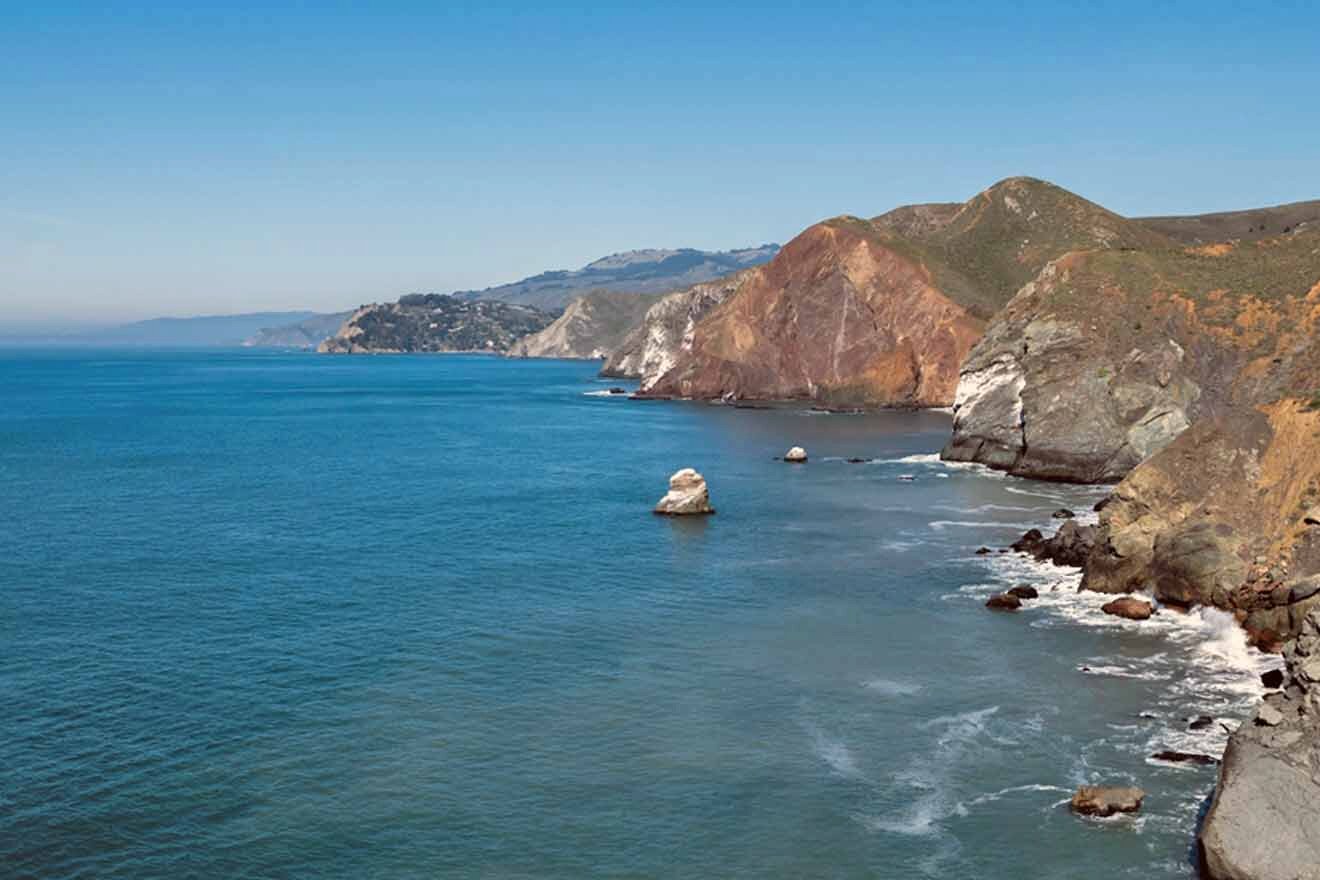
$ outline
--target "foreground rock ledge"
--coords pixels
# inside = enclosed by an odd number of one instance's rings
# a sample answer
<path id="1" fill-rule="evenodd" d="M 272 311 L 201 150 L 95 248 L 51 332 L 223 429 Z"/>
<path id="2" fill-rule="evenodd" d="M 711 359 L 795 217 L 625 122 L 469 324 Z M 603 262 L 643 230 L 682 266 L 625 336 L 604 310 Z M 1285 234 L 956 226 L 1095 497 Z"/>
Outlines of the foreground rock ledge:
<path id="1" fill-rule="evenodd" d="M 1255 718 L 1245 722 L 1231 738 L 1223 758 L 1218 786 L 1199 838 L 1204 874 L 1212 880 L 1320 880 L 1320 740 L 1320 609 L 1312 609 L 1304 620 L 1299 635 L 1285 652 L 1287 679 L 1283 691 L 1266 696 Z"/>
<path id="2" fill-rule="evenodd" d="M 674 516 L 714 514 L 714 510 L 710 503 L 708 488 L 704 477 L 693 468 L 684 468 L 673 474 L 669 480 L 669 491 L 659 501 L 654 509 L 655 514 Z"/>
<path id="3" fill-rule="evenodd" d="M 1071 799 L 1070 805 L 1073 811 L 1081 815 L 1107 817 L 1120 813 L 1138 812 L 1146 795 L 1142 789 L 1133 787 L 1111 787 L 1082 785 Z"/>

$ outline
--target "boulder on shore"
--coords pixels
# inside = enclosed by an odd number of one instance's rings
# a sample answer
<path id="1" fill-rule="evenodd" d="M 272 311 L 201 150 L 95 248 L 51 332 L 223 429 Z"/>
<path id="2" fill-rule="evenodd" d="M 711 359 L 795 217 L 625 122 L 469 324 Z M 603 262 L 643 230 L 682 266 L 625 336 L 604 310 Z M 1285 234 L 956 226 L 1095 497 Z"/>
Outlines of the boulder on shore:
<path id="1" fill-rule="evenodd" d="M 1145 797 L 1144 791 L 1135 787 L 1112 787 L 1083 785 L 1077 790 L 1070 803 L 1071 809 L 1078 814 L 1090 816 L 1107 817 L 1119 813 L 1131 813 L 1139 810 Z"/>
<path id="2" fill-rule="evenodd" d="M 1103 605 L 1101 609 L 1104 613 L 1121 617 L 1132 620 L 1145 620 L 1151 617 L 1154 609 L 1150 602 L 1130 597 L 1121 597 Z"/>
<path id="3" fill-rule="evenodd" d="M 1320 780 L 1315 772 L 1316 755 L 1320 753 L 1320 609 L 1310 610 L 1297 636 L 1284 653 L 1288 677 L 1283 691 L 1265 696 L 1254 723 L 1243 723 L 1230 738 L 1220 770 L 1218 786 L 1198 838 L 1204 873 L 1211 880 L 1320 880 L 1320 836 L 1315 833 L 1316 817 L 1320 815 Z"/>
<path id="4" fill-rule="evenodd" d="M 669 480 L 669 491 L 659 501 L 654 509 L 655 514 L 677 516 L 711 514 L 715 512 L 710 503 L 708 488 L 703 476 L 692 468 L 684 468 L 673 474 Z"/>
<path id="5" fill-rule="evenodd" d="M 793 446 L 784 456 L 784 461 L 792 463 L 805 463 L 808 459 L 807 453 L 804 448 L 797 446 Z"/>
<path id="6" fill-rule="evenodd" d="M 1017 596 L 1010 593 L 999 593 L 990 597 L 984 605 L 991 610 L 1006 611 L 1015 611 L 1021 608 L 1021 599 Z"/>

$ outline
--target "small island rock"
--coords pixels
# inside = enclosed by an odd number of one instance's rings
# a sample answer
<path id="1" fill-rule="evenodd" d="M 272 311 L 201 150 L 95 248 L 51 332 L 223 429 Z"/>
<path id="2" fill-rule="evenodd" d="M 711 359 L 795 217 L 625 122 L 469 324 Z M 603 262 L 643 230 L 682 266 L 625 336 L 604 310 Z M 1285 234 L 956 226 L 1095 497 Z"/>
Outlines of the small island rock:
<path id="1" fill-rule="evenodd" d="M 1104 604 L 1101 609 L 1104 613 L 1121 617 L 1132 620 L 1145 620 L 1151 617 L 1153 613 L 1153 607 L 1150 602 L 1130 597 L 1121 597 Z"/>
<path id="2" fill-rule="evenodd" d="M 1111 787 L 1082 785 L 1071 800 L 1070 804 L 1073 811 L 1082 815 L 1106 817 L 1119 813 L 1138 812 L 1146 794 L 1141 789 L 1133 787 Z"/>
<path id="3" fill-rule="evenodd" d="M 990 597 L 985 604 L 987 608 L 1000 611 L 1015 611 L 1021 608 L 1021 601 L 1019 597 L 1006 593 L 999 593 Z"/>
<path id="4" fill-rule="evenodd" d="M 792 463 L 805 463 L 808 459 L 805 449 L 799 446 L 793 446 L 784 456 L 784 461 Z"/>
<path id="5" fill-rule="evenodd" d="M 668 515 L 692 515 L 711 514 L 715 512 L 710 503 L 708 487 L 703 476 L 692 468 L 684 468 L 673 474 L 669 481 L 669 491 L 659 501 L 654 509 L 655 514 Z"/>

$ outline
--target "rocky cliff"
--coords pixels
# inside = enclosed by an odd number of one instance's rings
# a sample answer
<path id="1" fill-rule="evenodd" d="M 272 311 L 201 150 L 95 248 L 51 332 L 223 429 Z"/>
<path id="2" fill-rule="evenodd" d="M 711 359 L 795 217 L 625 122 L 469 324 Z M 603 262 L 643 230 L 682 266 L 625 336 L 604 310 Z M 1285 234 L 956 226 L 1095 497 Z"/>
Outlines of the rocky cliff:
<path id="1" fill-rule="evenodd" d="M 1320 276 L 1320 232 L 1305 227 L 1280 237 L 1207 246 L 1081 251 L 1050 261 L 997 315 L 962 367 L 956 396 L 954 433 L 943 454 L 949 460 L 977 461 L 1024 476 L 1086 482 L 1116 481 L 1173 440 L 1198 418 L 1212 417 L 1232 407 L 1276 399 L 1287 387 L 1297 388 L 1297 350 L 1315 330 Z"/>
<path id="2" fill-rule="evenodd" d="M 1287 673 L 1282 690 L 1266 696 L 1254 718 L 1247 721 L 1231 736 L 1221 767 L 1217 789 L 1198 838 L 1204 875 L 1212 880 L 1320 880 L 1320 837 L 1315 830 L 1320 812 L 1320 609 L 1310 611 L 1285 655 Z"/>
<path id="3" fill-rule="evenodd" d="M 1182 606 L 1211 605 L 1235 612 L 1256 640 L 1268 647 L 1296 632 L 1306 614 L 1320 602 L 1320 410 L 1304 399 L 1286 398 L 1264 406 L 1237 408 L 1222 416 L 1199 420 L 1168 447 L 1134 470 L 1115 490 L 1101 512 L 1097 541 L 1086 563 L 1083 588 L 1107 592 L 1147 591 L 1163 602 Z"/>
<path id="4" fill-rule="evenodd" d="M 696 324 L 711 310 L 741 288 L 751 275 L 750 269 L 721 279 L 697 284 L 689 288 L 665 296 L 648 308 L 641 321 L 629 331 L 608 359 L 601 372 L 601 376 L 640 379 L 640 390 L 650 390 L 661 377 L 673 367 L 679 355 L 689 350 L 694 337 Z"/>
<path id="5" fill-rule="evenodd" d="M 961 363 L 981 336 L 990 317 L 1050 261 L 1079 248 L 1114 249 L 1171 245 L 1164 236 L 1050 184 L 1029 178 L 1014 178 L 995 185 L 962 205 L 911 205 L 870 220 L 845 216 L 814 225 L 785 246 L 770 263 L 752 270 L 736 291 L 695 325 L 690 342 L 646 392 L 655 396 L 807 399 L 838 406 L 936 406 L 952 404 Z"/>
<path id="6" fill-rule="evenodd" d="M 660 299 L 660 295 L 594 291 L 571 301 L 562 314 L 546 327 L 515 342 L 508 352 L 513 357 L 600 359 L 608 356 L 617 349 L 632 330 L 640 324 L 648 309 Z"/>
<path id="7" fill-rule="evenodd" d="M 399 302 L 363 306 L 351 314 L 333 336 L 320 344 L 317 350 L 323 353 L 423 352 L 476 352 L 505 353 L 517 339 L 545 328 L 554 316 L 529 307 L 498 302 L 470 302 L 435 294 L 404 296 Z"/>

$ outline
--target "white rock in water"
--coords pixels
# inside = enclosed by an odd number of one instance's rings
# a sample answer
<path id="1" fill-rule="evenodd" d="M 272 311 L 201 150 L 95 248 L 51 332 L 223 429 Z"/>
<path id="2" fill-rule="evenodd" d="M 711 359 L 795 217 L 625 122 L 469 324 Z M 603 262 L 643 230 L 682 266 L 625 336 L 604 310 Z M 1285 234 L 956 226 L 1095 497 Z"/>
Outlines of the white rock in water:
<path id="1" fill-rule="evenodd" d="M 784 461 L 795 463 L 803 463 L 807 461 L 808 457 L 805 449 L 799 446 L 794 446 L 784 455 Z"/>
<path id="2" fill-rule="evenodd" d="M 715 512 L 710 504 L 708 488 L 703 476 L 692 468 L 684 468 L 670 476 L 668 493 L 661 498 L 654 509 L 655 513 L 665 515 L 690 515 L 711 514 Z"/>

